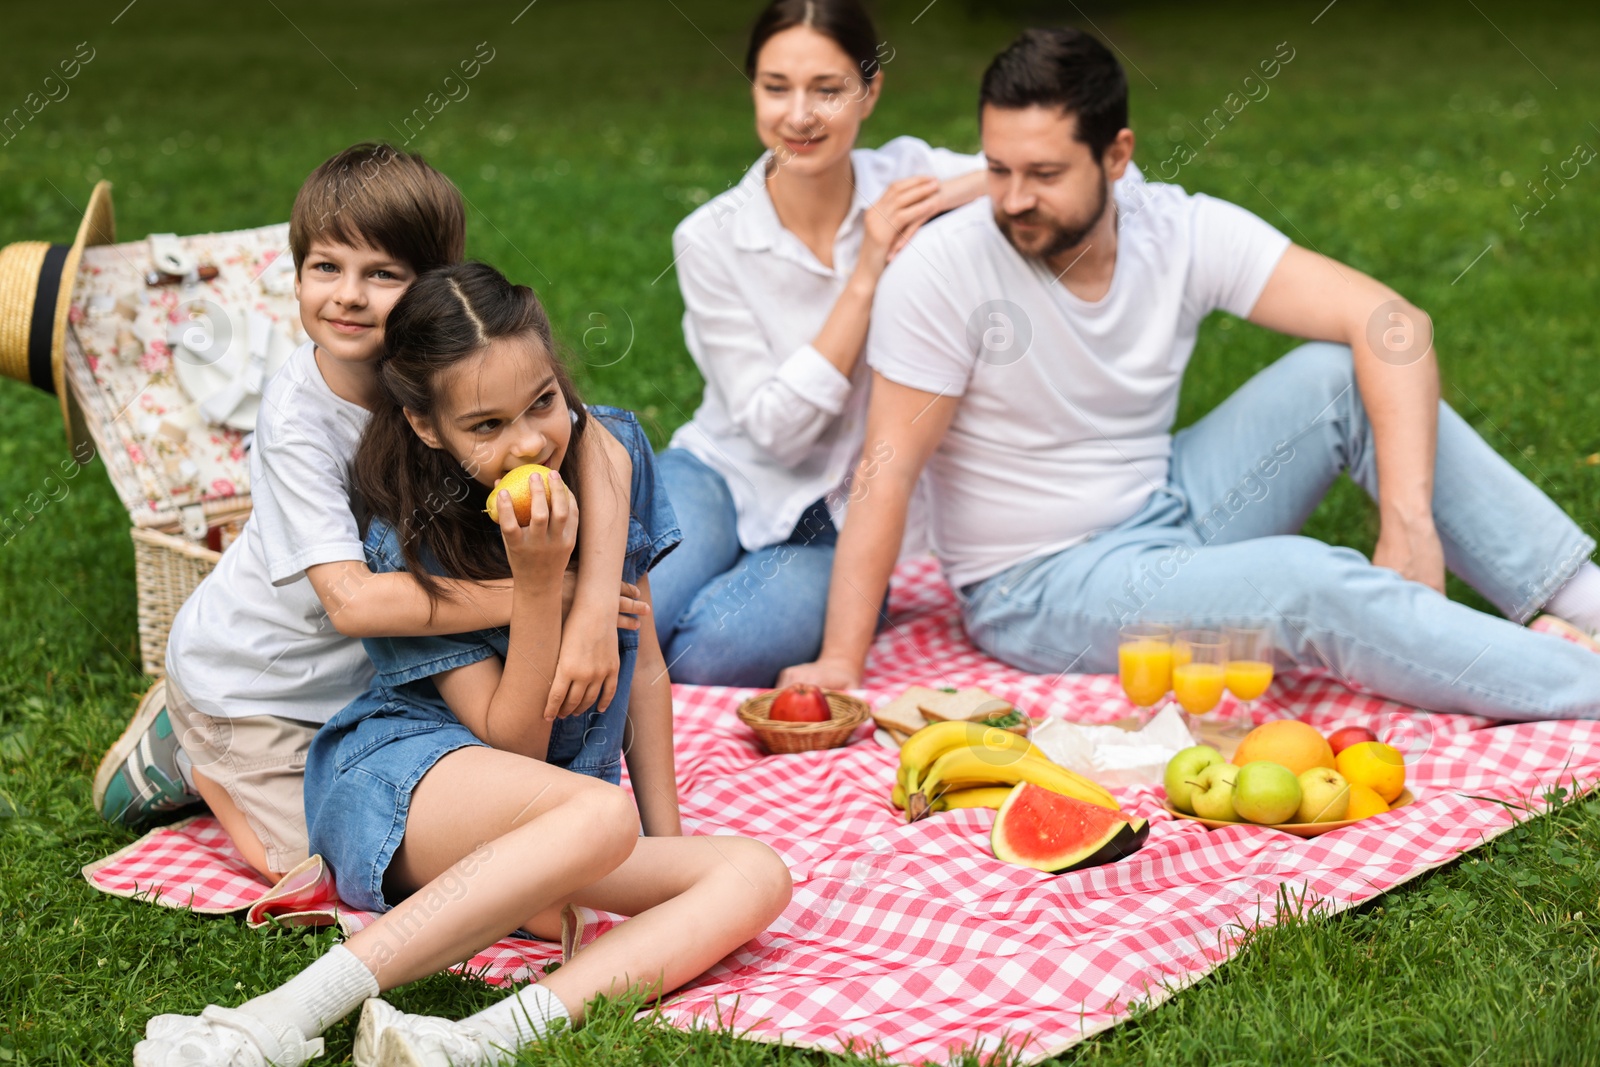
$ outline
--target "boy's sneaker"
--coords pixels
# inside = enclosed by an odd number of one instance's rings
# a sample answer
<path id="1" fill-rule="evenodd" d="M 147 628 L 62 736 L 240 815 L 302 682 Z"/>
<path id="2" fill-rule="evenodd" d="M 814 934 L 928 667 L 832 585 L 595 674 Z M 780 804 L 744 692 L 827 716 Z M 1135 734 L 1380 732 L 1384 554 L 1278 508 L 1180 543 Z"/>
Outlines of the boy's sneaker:
<path id="1" fill-rule="evenodd" d="M 353 1051 L 355 1067 L 473 1067 L 511 1062 L 512 1053 L 496 1046 L 481 1032 L 463 1023 L 443 1018 L 405 1013 L 379 998 L 370 998 L 364 1003 Z"/>
<path id="2" fill-rule="evenodd" d="M 160 1015 L 149 1019 L 145 1039 L 136 1044 L 132 1058 L 136 1067 L 299 1067 L 324 1052 L 323 1038 L 306 1039 L 293 1025 L 276 1030 L 249 1012 L 211 1005 L 198 1016 Z"/>
<path id="3" fill-rule="evenodd" d="M 1586 648 L 1591 652 L 1600 653 L 1600 640 L 1569 622 L 1554 615 L 1545 614 L 1537 617 L 1529 625 L 1529 629 L 1554 635 Z"/>
<path id="4" fill-rule="evenodd" d="M 100 762 L 93 786 L 93 802 L 101 817 L 114 824 L 135 828 L 165 814 L 199 803 L 202 798 L 187 785 L 177 763 L 181 749 L 167 712 L 164 681 L 158 680 L 146 693 L 125 731 Z"/>

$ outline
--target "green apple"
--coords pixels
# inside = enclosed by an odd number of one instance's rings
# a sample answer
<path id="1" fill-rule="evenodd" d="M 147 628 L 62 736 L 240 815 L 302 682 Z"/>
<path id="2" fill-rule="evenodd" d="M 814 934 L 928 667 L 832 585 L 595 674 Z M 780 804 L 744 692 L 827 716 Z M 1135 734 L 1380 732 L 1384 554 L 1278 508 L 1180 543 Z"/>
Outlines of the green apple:
<path id="1" fill-rule="evenodd" d="M 1302 799 L 1300 781 L 1288 767 L 1271 761 L 1257 760 L 1246 764 L 1239 769 L 1234 791 L 1234 806 L 1240 817 L 1250 822 L 1265 825 L 1273 825 L 1289 821 L 1298 811 Z"/>
<path id="2" fill-rule="evenodd" d="M 1218 750 L 1208 745 L 1195 745 L 1180 751 L 1169 762 L 1165 770 L 1164 783 L 1168 798 L 1175 809 L 1188 814 L 1195 814 L 1192 798 L 1193 787 L 1192 782 L 1206 767 L 1226 761 Z"/>
<path id="3" fill-rule="evenodd" d="M 1331 768 L 1315 767 L 1302 772 L 1298 779 L 1301 792 L 1301 800 L 1293 821 L 1301 823 L 1338 821 L 1347 818 L 1350 790 L 1349 784 L 1343 776 Z"/>
<path id="4" fill-rule="evenodd" d="M 1241 768 L 1226 761 L 1206 766 L 1190 783 L 1192 789 L 1191 798 L 1197 816 L 1208 819 L 1234 821 L 1238 819 L 1234 804 L 1235 783 Z"/>

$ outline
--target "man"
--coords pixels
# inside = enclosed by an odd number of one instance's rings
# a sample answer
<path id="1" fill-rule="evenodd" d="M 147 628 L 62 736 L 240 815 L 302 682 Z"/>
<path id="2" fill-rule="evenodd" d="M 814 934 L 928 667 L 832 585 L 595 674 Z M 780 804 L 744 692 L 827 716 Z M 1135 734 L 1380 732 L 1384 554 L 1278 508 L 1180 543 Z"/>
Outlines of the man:
<path id="1" fill-rule="evenodd" d="M 958 597 L 967 633 L 987 652 L 1028 671 L 1115 671 L 1118 626 L 1144 618 L 1215 628 L 1240 615 L 1270 618 L 1277 647 L 1297 663 L 1328 666 L 1342 679 L 1416 707 L 1516 718 L 1600 717 L 1600 656 L 1582 645 L 1517 625 L 1542 608 L 1590 632 L 1600 626 L 1600 569 L 1588 560 L 1596 543 L 1441 403 L 1429 318 L 1380 282 L 1299 246 L 1247 210 L 1138 175 L 1123 70 L 1099 41 L 1075 30 L 1030 30 L 997 57 L 983 78 L 979 112 L 990 196 L 926 225 L 880 281 L 867 350 L 874 377 L 863 463 L 836 554 L 822 654 L 779 680 L 858 686 L 912 487 L 926 465 L 931 475 L 934 548 Z M 1201 320 L 1216 308 L 1312 341 L 1265 369 L 1198 424 L 1171 436 L 1179 386 Z M 1342 470 L 1378 500 L 1382 527 L 1373 560 L 1295 534 Z M 1448 566 L 1516 622 L 1493 618 L 1442 596 Z"/>

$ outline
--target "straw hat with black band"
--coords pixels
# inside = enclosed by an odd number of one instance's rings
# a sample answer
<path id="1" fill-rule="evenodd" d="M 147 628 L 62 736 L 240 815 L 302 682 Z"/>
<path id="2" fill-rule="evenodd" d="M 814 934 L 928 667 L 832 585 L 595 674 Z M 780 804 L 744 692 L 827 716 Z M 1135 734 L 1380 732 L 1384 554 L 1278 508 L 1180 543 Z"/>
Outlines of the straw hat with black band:
<path id="1" fill-rule="evenodd" d="M 71 299 L 84 247 L 115 242 L 110 182 L 102 180 L 96 184 L 72 245 L 35 241 L 14 242 L 0 249 L 0 374 L 33 385 L 58 397 L 73 456 L 86 463 L 90 452 L 77 446 L 88 439 L 81 412 L 66 383 L 64 369 L 65 345 Z"/>

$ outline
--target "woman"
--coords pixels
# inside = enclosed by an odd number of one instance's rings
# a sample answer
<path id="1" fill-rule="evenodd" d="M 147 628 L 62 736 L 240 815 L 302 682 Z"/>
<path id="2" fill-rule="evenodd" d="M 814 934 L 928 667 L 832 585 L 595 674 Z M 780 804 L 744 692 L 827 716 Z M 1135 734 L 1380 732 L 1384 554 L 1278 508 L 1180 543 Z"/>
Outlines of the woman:
<path id="1" fill-rule="evenodd" d="M 701 406 L 660 457 L 659 473 L 677 512 L 685 540 L 654 572 L 656 629 L 675 681 L 770 687 L 782 666 L 812 659 L 820 648 L 834 545 L 849 493 L 848 478 L 862 447 L 868 371 L 861 358 L 875 287 L 887 263 L 925 220 L 981 194 L 983 161 L 902 136 L 877 149 L 856 149 L 854 141 L 882 91 L 877 37 L 869 17 L 856 0 L 775 0 L 758 16 L 747 55 L 758 136 L 767 149 L 739 184 L 695 211 L 674 232 L 675 261 L 685 304 L 684 339 L 707 384 Z"/>

